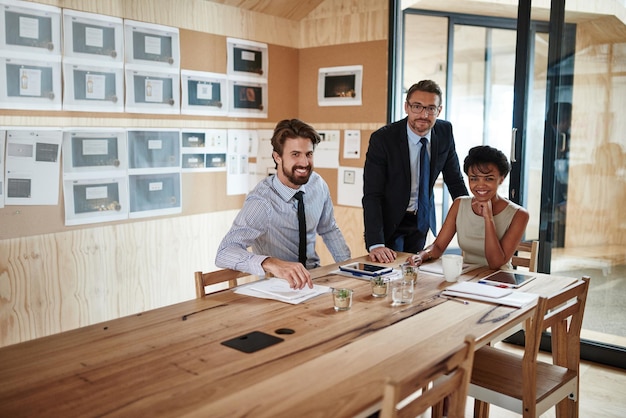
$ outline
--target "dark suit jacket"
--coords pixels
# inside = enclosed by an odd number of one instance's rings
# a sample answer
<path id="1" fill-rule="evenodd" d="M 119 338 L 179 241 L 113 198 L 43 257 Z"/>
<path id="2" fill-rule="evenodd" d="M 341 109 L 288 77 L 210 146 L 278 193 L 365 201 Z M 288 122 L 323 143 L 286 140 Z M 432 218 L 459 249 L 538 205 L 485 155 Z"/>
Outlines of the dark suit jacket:
<path id="1" fill-rule="evenodd" d="M 407 128 L 407 118 L 378 129 L 371 135 L 364 168 L 364 193 L 362 201 L 364 211 L 365 241 L 367 250 L 371 245 L 385 243 L 391 236 L 404 217 L 409 202 L 411 182 Z M 435 211 L 434 207 L 433 186 L 439 174 L 443 172 L 443 178 L 453 198 L 468 194 L 463 178 L 456 152 L 451 123 L 438 119 L 432 129 L 431 138 L 430 169 L 430 185 L 429 189 L 431 209 L 430 229 L 436 234 Z"/>

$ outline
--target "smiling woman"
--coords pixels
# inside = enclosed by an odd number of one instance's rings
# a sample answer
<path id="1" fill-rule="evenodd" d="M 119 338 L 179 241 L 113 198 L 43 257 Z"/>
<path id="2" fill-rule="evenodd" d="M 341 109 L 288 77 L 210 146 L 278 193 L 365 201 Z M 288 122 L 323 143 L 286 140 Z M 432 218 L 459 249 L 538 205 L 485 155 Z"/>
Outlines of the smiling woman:
<path id="1" fill-rule="evenodd" d="M 464 161 L 463 168 L 468 177 L 472 197 L 463 196 L 455 199 L 439 234 L 432 245 L 408 260 L 412 264 L 419 265 L 428 258 L 438 258 L 443 254 L 453 237 L 457 234 L 458 243 L 463 252 L 465 263 L 486 265 L 493 269 L 510 267 L 511 259 L 522 237 L 529 219 L 528 211 L 498 194 L 498 188 L 510 171 L 510 165 L 505 155 L 500 151 L 489 146 L 478 146 L 471 149 Z"/>

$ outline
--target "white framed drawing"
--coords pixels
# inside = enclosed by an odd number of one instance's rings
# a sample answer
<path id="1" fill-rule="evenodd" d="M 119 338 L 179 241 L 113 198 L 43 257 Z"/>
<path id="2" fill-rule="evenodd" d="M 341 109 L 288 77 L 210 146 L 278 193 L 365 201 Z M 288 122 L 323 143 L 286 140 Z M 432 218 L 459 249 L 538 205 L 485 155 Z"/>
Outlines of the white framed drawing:
<path id="1" fill-rule="evenodd" d="M 186 70 L 181 70 L 181 88 L 182 92 L 181 109 L 181 114 L 198 115 L 202 115 L 227 116 L 228 108 L 227 80 L 225 75 L 221 74 Z"/>
<path id="2" fill-rule="evenodd" d="M 315 158 L 315 166 L 321 168 L 339 168 L 340 130 L 321 130 L 317 132 L 320 135 L 321 141 L 316 147 L 314 152 Z"/>
<path id="3" fill-rule="evenodd" d="M 58 205 L 58 199 L 60 168 L 60 159 L 62 139 L 62 131 L 57 128 L 43 128 L 34 130 L 18 128 L 6 130 L 5 190 L 5 205 Z"/>
<path id="4" fill-rule="evenodd" d="M 363 65 L 355 65 L 353 66 L 347 66 L 320 68 L 318 72 L 318 106 L 358 106 L 362 105 Z"/>
<path id="5" fill-rule="evenodd" d="M 133 174 L 144 173 L 150 173 L 158 171 L 171 171 L 174 169 L 180 169 L 180 158 L 181 154 L 180 141 L 180 131 L 176 129 L 129 129 L 127 132 L 128 156 L 128 163 L 129 173 Z"/>
<path id="6" fill-rule="evenodd" d="M 227 131 L 218 129 L 208 130 L 184 130 L 181 130 L 181 140 L 182 144 L 181 153 L 181 168 L 183 172 L 196 171 L 226 171 L 227 135 Z"/>
<path id="7" fill-rule="evenodd" d="M 97 112 L 124 112 L 124 73 L 122 68 L 88 65 L 63 62 L 63 88 L 64 92 L 63 101 L 63 110 Z"/>
<path id="8" fill-rule="evenodd" d="M 152 216 L 157 216 L 182 213 L 182 204 L 181 200 L 182 192 L 182 185 L 180 172 L 165 172 L 152 174 L 130 175 L 129 178 L 130 208 L 129 218 L 140 218 Z"/>
<path id="9" fill-rule="evenodd" d="M 94 64 L 94 60 L 100 62 L 104 65 L 111 65 L 122 67 L 124 62 L 124 38 L 123 19 L 115 17 L 66 9 L 63 9 L 63 23 L 64 55 L 65 59 L 76 60 L 86 60 Z"/>
<path id="10" fill-rule="evenodd" d="M 126 177 L 103 178 L 92 179 L 64 179 L 63 185 L 64 191 L 65 215 L 65 226 L 123 220 L 128 218 L 129 210 L 129 195 Z"/>
<path id="11" fill-rule="evenodd" d="M 232 38 L 227 38 L 227 75 L 244 76 L 254 78 L 261 78 L 267 80 L 269 64 L 268 48 L 267 44 L 247 40 Z"/>
<path id="12" fill-rule="evenodd" d="M 97 178 L 113 176 L 126 176 L 128 164 L 127 152 L 126 131 L 122 129 L 108 128 L 69 128 L 63 131 L 63 168 L 64 178 Z"/>
<path id="13" fill-rule="evenodd" d="M 62 51 L 61 38 L 61 8 L 24 1 L 8 0 L 0 0 L 0 18 L 2 30 L 0 30 L 0 50 L 4 51 L 2 55 L 20 56 L 45 60 L 49 60 L 51 56 L 61 56 Z"/>
<path id="14" fill-rule="evenodd" d="M 152 68 L 158 68 L 179 71 L 180 67 L 180 49 L 179 32 L 178 28 L 148 23 L 129 20 L 124 20 L 125 58 L 126 67 L 146 66 Z"/>
<path id="15" fill-rule="evenodd" d="M 244 117 L 263 118 L 267 117 L 268 102 L 267 91 L 267 83 L 263 82 L 256 82 L 251 80 L 239 79 L 229 79 L 229 116 Z"/>
<path id="16" fill-rule="evenodd" d="M 20 58 L 0 58 L 0 108 L 13 109 L 44 110 L 62 110 L 61 93 L 61 60 L 41 61 L 31 60 Z"/>
<path id="17" fill-rule="evenodd" d="M 363 194 L 363 168 L 340 166 L 338 170 L 337 187 L 337 199 L 339 204 L 341 205 L 357 207 L 361 207 L 362 203 L 361 202 Z"/>
<path id="18" fill-rule="evenodd" d="M 180 114 L 180 92 L 179 73 L 173 73 L 136 70 L 125 68 L 126 91 L 126 102 L 125 111 L 131 113 L 179 114 Z"/>

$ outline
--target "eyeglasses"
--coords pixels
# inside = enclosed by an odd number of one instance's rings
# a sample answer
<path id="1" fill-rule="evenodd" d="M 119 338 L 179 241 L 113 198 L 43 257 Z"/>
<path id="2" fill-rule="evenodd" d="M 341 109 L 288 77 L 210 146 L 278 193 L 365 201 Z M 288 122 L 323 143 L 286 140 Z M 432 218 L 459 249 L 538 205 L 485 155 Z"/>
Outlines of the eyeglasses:
<path id="1" fill-rule="evenodd" d="M 427 115 L 434 115 L 438 114 L 439 110 L 438 107 L 434 106 L 424 106 L 416 103 L 412 104 L 408 102 L 407 103 L 407 104 L 411 110 L 412 113 L 417 114 L 422 113 L 420 112 L 425 111 Z"/>

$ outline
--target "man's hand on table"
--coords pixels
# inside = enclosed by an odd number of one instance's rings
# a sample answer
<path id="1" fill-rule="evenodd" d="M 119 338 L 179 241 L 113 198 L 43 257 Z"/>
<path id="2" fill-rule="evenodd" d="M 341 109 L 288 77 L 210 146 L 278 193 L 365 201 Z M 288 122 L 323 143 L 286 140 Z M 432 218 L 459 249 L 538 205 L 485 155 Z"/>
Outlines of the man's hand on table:
<path id="1" fill-rule="evenodd" d="M 273 276 L 287 280 L 292 289 L 301 289 L 307 286 L 313 289 L 313 285 L 310 273 L 300 262 L 289 262 L 268 256 L 261 264 L 261 265 L 265 271 L 273 274 Z"/>
<path id="2" fill-rule="evenodd" d="M 384 263 L 388 263 L 392 262 L 396 260 L 397 254 L 394 250 L 386 247 L 378 247 L 373 249 L 369 253 L 369 257 L 370 261 Z"/>

